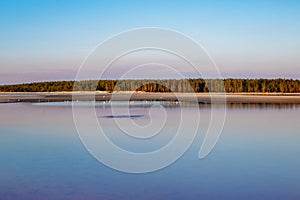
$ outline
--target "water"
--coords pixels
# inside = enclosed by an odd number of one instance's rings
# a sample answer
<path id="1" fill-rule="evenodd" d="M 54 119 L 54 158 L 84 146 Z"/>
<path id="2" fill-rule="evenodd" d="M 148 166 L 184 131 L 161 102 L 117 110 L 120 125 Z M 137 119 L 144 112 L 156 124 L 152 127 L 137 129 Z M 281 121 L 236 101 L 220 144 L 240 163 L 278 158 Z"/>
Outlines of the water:
<path id="1" fill-rule="evenodd" d="M 228 105 L 225 125 L 219 141 L 211 153 L 202 160 L 198 159 L 198 154 L 210 117 L 210 107 L 206 105 L 200 105 L 201 120 L 198 134 L 189 150 L 177 161 L 164 169 L 150 173 L 142 174 L 131 174 L 117 171 L 102 164 L 89 154 L 81 142 L 76 131 L 72 115 L 71 103 L 62 103 L 28 104 L 0 104 L 0 199 L 202 199 L 300 199 L 300 117 L 300 106 L 294 105 Z M 165 112 L 170 120 L 165 123 L 173 123 L 173 126 L 168 125 L 162 136 L 157 135 L 150 141 L 145 140 L 141 143 L 135 139 L 120 133 L 113 123 L 115 119 L 109 105 L 97 104 L 96 109 L 97 119 L 112 141 L 121 147 L 136 152 L 145 152 L 154 150 L 163 146 L 173 137 L 178 124 L 179 105 L 163 103 Z M 160 120 L 162 111 L 153 109 L 149 118 L 149 109 L 154 105 L 146 105 L 138 102 L 130 106 L 131 113 L 126 117 L 121 117 L 117 120 L 133 120 L 141 126 L 147 125 L 152 120 Z M 189 112 L 199 108 L 193 105 L 186 105 L 182 108 Z M 138 116 L 133 118 L 129 115 Z"/>

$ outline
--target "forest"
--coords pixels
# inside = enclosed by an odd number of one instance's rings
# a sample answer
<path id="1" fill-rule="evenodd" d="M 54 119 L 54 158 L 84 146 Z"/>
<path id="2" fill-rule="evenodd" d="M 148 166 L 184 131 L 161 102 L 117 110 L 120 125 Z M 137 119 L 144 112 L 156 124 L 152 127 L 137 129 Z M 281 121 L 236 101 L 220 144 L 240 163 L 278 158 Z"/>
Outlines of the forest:
<path id="1" fill-rule="evenodd" d="M 59 81 L 37 82 L 20 84 L 6 85 L 0 85 L 0 92 L 44 92 L 67 91 L 105 91 L 109 92 L 116 91 L 131 91 L 154 92 L 216 92 L 239 93 L 245 92 L 270 93 L 300 93 L 300 80 L 288 79 L 233 79 L 230 78 L 226 79 L 179 79 L 151 80 L 99 80 L 69 81 Z"/>

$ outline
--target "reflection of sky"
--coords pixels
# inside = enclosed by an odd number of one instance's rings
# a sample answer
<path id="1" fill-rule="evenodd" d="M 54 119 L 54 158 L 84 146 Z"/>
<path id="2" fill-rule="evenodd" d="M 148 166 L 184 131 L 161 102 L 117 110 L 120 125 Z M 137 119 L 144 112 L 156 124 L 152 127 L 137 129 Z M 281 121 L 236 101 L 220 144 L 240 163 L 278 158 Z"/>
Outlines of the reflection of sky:
<path id="1" fill-rule="evenodd" d="M 35 106 L 28 104 L 0 104 L 0 192 L 1 198 L 8 199 L 38 199 L 42 198 L 57 199 L 85 198 L 92 199 L 142 199 L 146 198 L 157 199 L 163 197 L 169 199 L 213 199 L 275 199 L 299 199 L 300 172 L 299 174 L 300 162 L 299 157 L 300 149 L 299 142 L 300 138 L 299 107 L 250 107 L 228 108 L 224 130 L 218 143 L 210 155 L 202 160 L 197 159 L 198 153 L 209 116 L 209 108 L 201 106 L 201 118 L 199 134 L 191 147 L 177 162 L 162 170 L 147 174 L 135 175 L 118 172 L 106 167 L 99 163 L 85 150 L 78 137 L 73 123 L 71 107 L 59 105 Z M 177 108 L 167 108 L 171 118 L 176 118 Z M 107 108 L 97 107 L 100 116 L 109 113 Z M 133 113 L 148 113 L 141 107 L 134 108 Z M 114 127 L 111 122 L 106 122 L 107 128 L 112 134 Z M 121 140 L 112 136 L 113 140 L 119 144 L 123 144 Z M 184 109 L 195 109 L 190 106 Z M 153 115 L 159 118 L 158 112 Z M 137 145 L 133 142 L 126 145 Z"/>
<path id="2" fill-rule="evenodd" d="M 1 46 L 0 53 L 0 83 L 55 79 L 74 79 L 74 73 L 84 58 L 92 48 L 109 37 L 122 31 L 138 27 L 163 27 L 177 30 L 186 34 L 204 45 L 219 66 L 222 73 L 227 77 L 288 77 L 299 78 L 300 26 L 299 1 L 293 1 L 233 1 L 201 2 L 195 1 L 175 1 L 163 2 L 159 1 L 143 2 L 130 2 L 116 1 L 112 2 L 94 1 L 89 2 L 81 1 L 64 1 L 60 2 L 48 1 L 16 1 L 0 1 L 0 24 L 1 28 L 0 39 Z"/>

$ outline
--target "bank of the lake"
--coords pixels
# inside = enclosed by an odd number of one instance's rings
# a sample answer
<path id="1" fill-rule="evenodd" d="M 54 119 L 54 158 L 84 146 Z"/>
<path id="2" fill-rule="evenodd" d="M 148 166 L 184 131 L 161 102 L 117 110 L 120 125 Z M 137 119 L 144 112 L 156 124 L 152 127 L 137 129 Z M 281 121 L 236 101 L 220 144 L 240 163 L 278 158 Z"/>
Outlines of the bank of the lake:
<path id="1" fill-rule="evenodd" d="M 136 92 L 118 92 L 114 93 L 102 92 L 0 92 L 0 103 L 32 102 L 49 102 L 70 101 L 74 100 L 85 101 L 91 100 L 102 101 L 108 101 L 112 100 L 119 101 L 169 101 L 197 101 L 200 103 L 269 103 L 300 103 L 300 93 L 229 93 L 225 94 L 215 93 L 158 93 Z"/>

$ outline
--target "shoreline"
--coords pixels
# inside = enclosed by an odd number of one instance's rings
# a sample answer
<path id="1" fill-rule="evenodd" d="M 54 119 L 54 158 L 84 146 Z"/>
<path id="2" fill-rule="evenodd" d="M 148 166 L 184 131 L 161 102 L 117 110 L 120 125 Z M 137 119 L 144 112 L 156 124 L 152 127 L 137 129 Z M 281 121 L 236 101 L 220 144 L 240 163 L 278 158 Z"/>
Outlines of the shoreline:
<path id="1" fill-rule="evenodd" d="M 89 101 L 93 100 L 98 101 L 108 101 L 112 100 L 121 101 L 126 101 L 130 99 L 130 101 L 191 101 L 198 101 L 198 103 L 224 103 L 225 101 L 224 95 L 217 93 L 176 93 L 176 95 L 173 93 L 162 93 L 132 92 L 115 92 L 111 93 L 99 91 L 95 92 L 80 91 L 78 92 L 65 92 L 0 92 L 0 103 L 10 103 L 27 102 L 31 103 L 42 102 L 56 102 L 77 100 L 80 101 Z M 300 93 L 226 93 L 226 104 L 237 103 L 256 103 L 287 104 L 300 104 Z"/>

